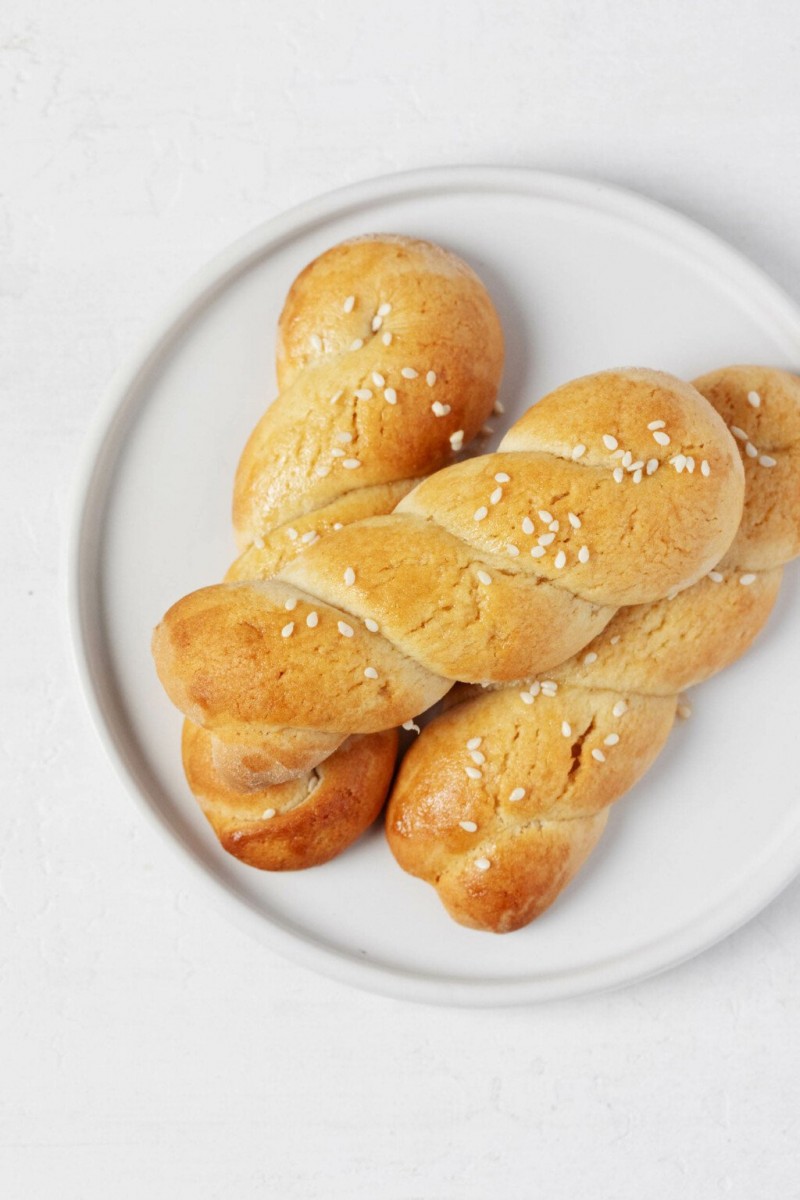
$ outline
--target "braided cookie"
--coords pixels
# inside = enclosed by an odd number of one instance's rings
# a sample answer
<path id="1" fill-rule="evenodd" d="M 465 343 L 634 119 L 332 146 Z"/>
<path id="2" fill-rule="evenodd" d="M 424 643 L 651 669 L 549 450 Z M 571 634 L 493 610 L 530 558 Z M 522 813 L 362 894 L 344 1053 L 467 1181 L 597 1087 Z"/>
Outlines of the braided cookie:
<path id="1" fill-rule="evenodd" d="M 455 464 L 417 485 L 391 515 L 353 523 L 312 545 L 268 582 L 224 584 L 193 593 L 171 608 L 154 634 L 154 654 L 162 682 L 174 703 L 194 721 L 225 737 L 262 737 L 289 729 L 336 735 L 373 732 L 403 723 L 441 698 L 454 681 L 506 681 L 533 675 L 562 662 L 597 635 L 620 605 L 649 602 L 697 580 L 717 562 L 730 544 L 741 517 L 743 474 L 735 442 L 714 410 L 692 386 L 664 374 L 638 369 L 602 373 L 569 383 L 541 400 L 509 431 L 498 453 Z M 678 472 L 669 465 L 676 454 L 685 455 L 697 469 Z"/>
<path id="2" fill-rule="evenodd" d="M 475 695 L 475 689 L 457 689 L 454 699 L 468 697 L 426 728 L 404 759 L 387 811 L 386 836 L 402 868 L 434 885 L 450 915 L 464 925 L 496 932 L 516 930 L 543 912 L 571 880 L 600 837 L 611 805 L 643 775 L 660 751 L 674 722 L 679 692 L 707 678 L 741 656 L 765 623 L 777 594 L 784 563 L 800 552 L 800 380 L 777 370 L 739 366 L 705 376 L 695 382 L 739 439 L 746 477 L 746 501 L 739 532 L 723 560 L 693 586 L 655 603 L 621 609 L 586 650 L 538 680 Z M 664 470 L 684 480 L 689 466 L 682 450 Z M 665 511 L 665 535 L 680 541 L 682 532 Z"/>

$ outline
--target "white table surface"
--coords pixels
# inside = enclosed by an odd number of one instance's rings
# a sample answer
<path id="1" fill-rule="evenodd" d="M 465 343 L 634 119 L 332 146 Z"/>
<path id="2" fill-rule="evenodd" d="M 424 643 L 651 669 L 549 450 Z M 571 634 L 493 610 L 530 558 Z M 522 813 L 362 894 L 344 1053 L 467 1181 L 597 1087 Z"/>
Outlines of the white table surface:
<path id="1" fill-rule="evenodd" d="M 349 990 L 273 956 L 220 918 L 122 794 L 84 714 L 66 649 L 61 558 L 71 476 L 87 424 L 112 371 L 190 271 L 258 221 L 322 190 L 385 171 L 457 161 L 520 164 L 606 179 L 644 192 L 702 221 L 748 254 L 800 301 L 799 14 L 792 0 L 561 2 L 298 3 L 292 0 L 5 1 L 0 22 L 0 514 L 0 702 L 0 937 L 0 1194 L 5 1198 L 317 1197 L 466 1200 L 488 1197 L 796 1197 L 800 1059 L 800 882 L 728 941 L 676 971 L 618 993 L 526 1010 L 448 1011 L 401 1004 Z"/>

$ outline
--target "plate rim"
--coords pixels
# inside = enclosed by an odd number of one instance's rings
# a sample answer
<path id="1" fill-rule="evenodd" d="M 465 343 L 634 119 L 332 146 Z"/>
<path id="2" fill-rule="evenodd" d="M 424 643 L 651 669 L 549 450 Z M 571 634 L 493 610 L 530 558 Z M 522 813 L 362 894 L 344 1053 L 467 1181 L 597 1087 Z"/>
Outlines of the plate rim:
<path id="1" fill-rule="evenodd" d="M 734 892 L 696 919 L 661 939 L 598 964 L 535 978 L 487 980 L 440 977 L 364 960 L 285 927 L 256 910 L 246 897 L 229 889 L 194 848 L 180 837 L 133 770 L 111 717 L 106 714 L 85 619 L 91 585 L 86 570 L 93 496 L 102 483 L 104 459 L 124 432 L 126 417 L 137 408 L 137 384 L 154 370 L 199 313 L 238 275 L 284 241 L 360 206 L 427 193 L 464 190 L 500 194 L 529 194 L 588 207 L 622 218 L 696 254 L 731 285 L 747 283 L 761 313 L 768 312 L 785 335 L 790 354 L 800 355 L 800 306 L 760 268 L 722 238 L 677 211 L 636 192 L 596 180 L 523 167 L 459 165 L 418 169 L 377 176 L 331 190 L 271 217 L 226 246 L 188 278 L 146 328 L 136 346 L 111 379 L 91 419 L 79 457 L 69 504 L 65 558 L 67 634 L 80 692 L 101 745 L 125 792 L 170 847 L 182 868 L 233 924 L 290 960 L 346 984 L 396 999 L 468 1007 L 507 1007 L 579 996 L 626 986 L 675 967 L 723 940 L 763 910 L 800 873 L 800 830 L 763 853 Z"/>

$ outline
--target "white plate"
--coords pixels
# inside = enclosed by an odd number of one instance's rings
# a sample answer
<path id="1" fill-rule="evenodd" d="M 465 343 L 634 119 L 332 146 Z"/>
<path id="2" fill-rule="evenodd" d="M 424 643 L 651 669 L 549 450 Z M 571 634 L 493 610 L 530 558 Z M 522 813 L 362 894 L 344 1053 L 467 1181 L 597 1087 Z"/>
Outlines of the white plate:
<path id="1" fill-rule="evenodd" d="M 321 251 L 349 235 L 393 230 L 441 241 L 468 259 L 490 286 L 508 338 L 504 428 L 549 388 L 583 373 L 618 365 L 647 365 L 690 377 L 721 364 L 749 361 L 796 367 L 800 359 L 800 311 L 763 275 L 729 247 L 681 217 L 639 197 L 589 182 L 509 168 L 461 168 L 417 172 L 371 181 L 333 193 L 263 225 L 222 254 L 194 280 L 112 388 L 103 406 L 80 481 L 70 560 L 72 626 L 80 674 L 101 739 L 129 790 L 234 919 L 271 947 L 339 979 L 399 997 L 474 1005 L 521 1003 L 619 985 L 673 965 L 721 938 L 761 909 L 800 868 L 800 802 L 792 762 L 796 737 L 795 677 L 785 666 L 800 644 L 797 574 L 790 571 L 769 629 L 746 659 L 697 693 L 695 717 L 676 729 L 664 753 L 642 783 L 614 808 L 607 833 L 588 866 L 549 913 L 525 930 L 503 938 L 470 932 L 450 922 L 432 889 L 397 869 L 378 827 L 332 864 L 293 876 L 258 873 L 223 854 L 186 788 L 179 760 L 179 719 L 158 686 L 148 650 L 151 628 L 171 602 L 193 588 L 219 579 L 234 553 L 229 517 L 232 476 L 243 442 L 274 391 L 274 328 L 287 288 L 298 270 Z"/>

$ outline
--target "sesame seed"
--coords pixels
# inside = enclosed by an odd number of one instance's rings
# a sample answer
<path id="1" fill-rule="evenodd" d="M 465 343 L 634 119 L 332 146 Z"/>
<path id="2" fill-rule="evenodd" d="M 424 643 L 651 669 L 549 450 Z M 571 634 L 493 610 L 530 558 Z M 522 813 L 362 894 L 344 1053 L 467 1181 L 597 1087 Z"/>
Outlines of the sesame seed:
<path id="1" fill-rule="evenodd" d="M 352 312 L 355 304 L 355 296 L 350 294 L 345 300 L 343 304 L 343 311 L 348 314 Z"/>
<path id="2" fill-rule="evenodd" d="M 582 523 L 579 517 L 574 513 L 570 511 L 568 514 L 569 524 L 575 529 L 581 528 Z"/>
<path id="3" fill-rule="evenodd" d="M 621 639 L 621 635 L 616 634 L 610 638 L 610 645 L 617 645 Z"/>
<path id="4" fill-rule="evenodd" d="M 642 481 L 643 473 L 641 469 L 638 469 L 633 472 L 632 480 L 634 484 L 638 484 Z"/>
<path id="5" fill-rule="evenodd" d="M 492 411 L 493 415 L 503 415 L 505 412 L 505 408 L 502 402 L 497 398 L 494 403 Z"/>
<path id="6" fill-rule="evenodd" d="M 357 351 L 361 349 L 364 344 L 363 339 L 359 338 L 355 338 L 351 343 L 349 347 L 350 351 Z"/>
<path id="7" fill-rule="evenodd" d="M 506 483 L 510 482 L 510 477 L 507 473 L 503 472 L 498 472 L 494 477 L 495 481 L 500 484 Z"/>
<path id="8" fill-rule="evenodd" d="M 708 576 L 713 582 L 718 583 L 723 582 L 724 577 L 721 572 L 714 570 L 708 571 Z"/>
<path id="9" fill-rule="evenodd" d="M 614 469 L 613 474 L 613 478 L 616 483 L 622 483 L 624 478 L 624 472 L 622 467 L 618 467 Z"/>
<path id="10" fill-rule="evenodd" d="M 420 727 L 415 723 L 413 719 L 410 719 L 402 723 L 402 729 L 409 731 L 415 731 L 420 734 Z"/>
<path id="11" fill-rule="evenodd" d="M 540 519 L 546 524 L 549 524 L 553 519 L 553 515 L 546 510 L 539 510 L 538 515 Z"/>
<path id="12" fill-rule="evenodd" d="M 411 367 L 403 367 L 400 372 L 401 376 L 407 379 L 412 380 L 418 377 L 418 371 Z"/>
<path id="13" fill-rule="evenodd" d="M 291 636 L 294 630 L 294 622 L 289 622 L 282 628 L 281 633 L 281 637 L 287 638 Z"/>
<path id="14" fill-rule="evenodd" d="M 561 732 L 564 737 L 570 737 L 572 733 L 572 729 L 570 724 L 565 720 L 561 723 Z"/>
<path id="15" fill-rule="evenodd" d="M 373 392 L 369 389 L 365 388 L 362 388 L 355 390 L 354 395 L 356 399 L 365 401 L 370 400 L 373 396 Z"/>
<path id="16" fill-rule="evenodd" d="M 628 706 L 625 700 L 619 700 L 614 705 L 612 709 L 613 715 L 618 718 L 622 716 L 627 712 Z"/>
<path id="17" fill-rule="evenodd" d="M 340 522 L 336 522 L 332 525 L 333 530 L 339 530 L 343 528 L 343 524 Z"/>
<path id="18" fill-rule="evenodd" d="M 276 810 L 273 808 L 268 808 L 261 814 L 261 819 L 268 820 L 274 818 L 276 814 Z"/>
<path id="19" fill-rule="evenodd" d="M 758 458 L 758 451 L 755 445 L 748 441 L 745 446 L 745 452 L 748 457 L 753 458 Z"/>
<path id="20" fill-rule="evenodd" d="M 472 758 L 473 762 L 480 766 L 484 764 L 486 760 L 485 754 L 479 750 L 473 750 L 470 754 L 471 759 Z"/>
<path id="21" fill-rule="evenodd" d="M 377 315 L 381 316 L 385 316 L 389 315 L 392 310 L 391 303 L 385 302 L 378 307 L 377 311 Z"/>
<path id="22" fill-rule="evenodd" d="M 598 748 L 594 748 L 591 753 L 593 758 L 598 762 L 602 763 L 606 761 L 604 753 Z"/>
<path id="23" fill-rule="evenodd" d="M 478 768 L 470 766 L 464 768 L 465 772 L 468 777 L 473 780 L 480 780 L 482 777 L 481 771 Z"/>
<path id="24" fill-rule="evenodd" d="M 607 434 L 602 437 L 604 445 L 607 449 L 612 451 L 618 449 L 618 440 L 612 435 Z"/>
<path id="25" fill-rule="evenodd" d="M 342 397 L 343 393 L 343 389 L 340 389 L 330 397 L 330 404 L 334 404 Z"/>
<path id="26" fill-rule="evenodd" d="M 625 469 L 629 469 L 633 460 L 632 454 L 629 450 L 625 451 L 622 457 L 622 465 Z"/>
<path id="27" fill-rule="evenodd" d="M 740 585 L 748 586 L 754 582 L 757 576 L 753 573 L 747 573 L 740 576 L 739 581 Z"/>
<path id="28" fill-rule="evenodd" d="M 529 705 L 534 702 L 534 696 L 528 691 L 520 691 L 520 697 L 525 704 Z"/>
<path id="29" fill-rule="evenodd" d="M 481 506 L 473 513 L 473 519 L 476 521 L 482 521 L 487 516 L 488 512 L 488 508 L 485 506 Z"/>
<path id="30" fill-rule="evenodd" d="M 515 557 L 519 555 L 520 553 L 519 547 L 512 543 L 508 543 L 506 546 L 506 551 L 509 556 Z"/>
<path id="31" fill-rule="evenodd" d="M 653 436 L 654 440 L 661 446 L 666 446 L 670 444 L 671 439 L 667 434 L 661 431 L 654 431 Z"/>
<path id="32" fill-rule="evenodd" d="M 359 468 L 361 464 L 360 460 L 353 458 L 348 458 L 343 460 L 343 467 L 350 470 Z"/>
<path id="33" fill-rule="evenodd" d="M 589 548 L 585 545 L 583 545 L 578 552 L 578 561 L 583 564 L 588 563 L 590 556 Z"/>
<path id="34" fill-rule="evenodd" d="M 430 369 L 426 374 L 426 383 L 428 387 L 432 387 L 435 385 L 437 377 L 436 372 Z"/>
<path id="35" fill-rule="evenodd" d="M 460 828 L 469 833 L 473 833 L 477 831 L 478 826 L 474 821 L 466 820 L 459 821 Z"/>
<path id="36" fill-rule="evenodd" d="M 492 582 L 492 578 L 490 574 L 484 570 L 478 570 L 476 574 L 479 581 L 485 585 L 490 585 Z"/>
<path id="37" fill-rule="evenodd" d="M 551 532 L 558 532 L 560 526 L 559 521 L 554 519 L 555 520 L 551 521 L 548 527 Z"/>
<path id="38" fill-rule="evenodd" d="M 311 611 L 306 618 L 306 623 L 309 628 L 315 628 L 318 624 L 319 619 L 317 611 Z"/>
<path id="39" fill-rule="evenodd" d="M 316 466 L 315 470 L 315 474 L 320 477 L 326 477 L 330 472 L 330 465 L 323 465 Z"/>
<path id="40" fill-rule="evenodd" d="M 555 534 L 549 532 L 539 536 L 537 540 L 540 546 L 549 546 L 553 542 L 555 538 Z"/>
<path id="41" fill-rule="evenodd" d="M 623 448 L 619 448 L 611 455 L 612 459 L 624 459 L 626 452 Z"/>
<path id="42" fill-rule="evenodd" d="M 355 582 L 355 572 L 353 568 L 348 566 L 345 570 L 343 575 L 345 586 L 352 586 Z"/>
<path id="43" fill-rule="evenodd" d="M 531 557 L 538 558 L 544 556 L 546 552 L 545 547 L 538 545 L 531 549 L 530 553 Z"/>
<path id="44" fill-rule="evenodd" d="M 253 545 L 255 548 L 260 550 L 265 548 L 265 542 L 263 536 L 257 535 L 253 540 Z"/>
<path id="45" fill-rule="evenodd" d="M 686 456 L 679 454 L 670 459 L 671 464 L 673 465 L 677 473 L 681 473 L 687 465 L 687 461 Z"/>
<path id="46" fill-rule="evenodd" d="M 709 462 L 706 459 L 702 460 L 700 469 L 702 475 L 706 477 L 710 476 L 711 471 Z"/>
<path id="47" fill-rule="evenodd" d="M 584 656 L 583 661 L 584 665 L 591 665 L 597 660 L 598 656 L 596 652 L 590 651 Z"/>
<path id="48" fill-rule="evenodd" d="M 776 459 L 773 457 L 765 454 L 761 454 L 758 459 L 759 464 L 764 467 L 770 468 L 776 466 Z"/>
<path id="49" fill-rule="evenodd" d="M 494 489 L 490 496 L 490 503 L 493 505 L 497 504 L 502 498 L 503 494 L 502 488 L 499 486 L 495 489 Z"/>
<path id="50" fill-rule="evenodd" d="M 385 377 L 381 373 L 377 372 L 373 372 L 371 378 L 376 387 L 381 388 L 385 387 Z"/>
<path id="51" fill-rule="evenodd" d="M 391 387 L 386 387 L 383 394 L 386 402 L 391 405 L 395 405 L 397 401 L 397 394 L 395 389 Z"/>
<path id="52" fill-rule="evenodd" d="M 573 460 L 577 460 L 582 457 L 586 450 L 586 446 L 583 444 L 579 444 L 572 448 L 571 456 Z"/>
<path id="53" fill-rule="evenodd" d="M 555 568 L 560 570 L 565 566 L 566 562 L 566 555 L 564 551 L 560 550 L 557 554 L 555 558 L 554 563 Z"/>
<path id="54" fill-rule="evenodd" d="M 382 335 L 382 341 L 385 346 L 388 346 L 392 343 L 393 337 L 392 333 L 386 330 Z"/>
<path id="55" fill-rule="evenodd" d="M 730 426 L 730 431 L 737 440 L 744 441 L 748 441 L 748 436 L 744 430 L 737 426 L 734 425 Z"/>
<path id="56" fill-rule="evenodd" d="M 676 708 L 676 713 L 679 718 L 686 720 L 690 718 L 693 712 L 691 705 L 687 702 L 680 702 Z"/>
<path id="57" fill-rule="evenodd" d="M 338 447 L 334 447 L 331 451 L 331 455 L 335 458 L 343 458 L 345 455 L 345 451 Z"/>
<path id="58" fill-rule="evenodd" d="M 541 689 L 541 685 L 538 681 L 534 681 L 530 686 L 529 690 L 531 695 L 535 697 L 538 695 Z"/>
<path id="59" fill-rule="evenodd" d="M 475 750 L 479 748 L 482 742 L 482 737 L 472 737 L 466 742 L 466 746 L 468 750 Z"/>
<path id="60" fill-rule="evenodd" d="M 691 456 L 686 456 L 686 469 L 689 474 L 693 473 L 695 469 L 695 459 Z"/>
<path id="61" fill-rule="evenodd" d="M 448 415 L 451 410 L 451 406 L 435 400 L 431 406 L 431 409 L 435 416 L 440 417 Z"/>
<path id="62" fill-rule="evenodd" d="M 377 622 L 371 618 L 365 618 L 364 623 L 366 627 L 369 631 L 373 633 L 378 632 L 379 627 Z"/>
<path id="63" fill-rule="evenodd" d="M 354 634 L 354 630 L 350 625 L 343 621 L 339 621 L 337 625 L 339 633 L 343 636 L 348 637 L 352 637 Z"/>
<path id="64" fill-rule="evenodd" d="M 491 866 L 490 860 L 484 857 L 482 857 L 475 860 L 475 867 L 480 870 L 484 871 L 488 870 Z"/>
<path id="65" fill-rule="evenodd" d="M 454 450 L 460 450 L 463 444 L 464 434 L 464 430 L 459 430 L 451 434 L 449 439 L 451 446 Z"/>
<path id="66" fill-rule="evenodd" d="M 375 680 L 378 678 L 378 672 L 374 667 L 368 666 L 364 671 L 364 677 Z"/>
<path id="67" fill-rule="evenodd" d="M 750 391 L 747 397 L 748 403 L 754 408 L 759 408 L 761 404 L 761 398 L 758 392 L 754 391 Z"/>
<path id="68" fill-rule="evenodd" d="M 350 443 L 353 439 L 353 435 L 351 432 L 338 430 L 335 434 L 337 440 L 343 443 Z"/>
<path id="69" fill-rule="evenodd" d="M 298 538 L 298 531 L 292 527 L 289 527 L 286 532 L 289 539 L 293 541 Z"/>
<path id="70" fill-rule="evenodd" d="M 534 526 L 533 522 L 529 516 L 523 517 L 522 526 L 522 531 L 528 535 L 532 535 L 534 531 Z"/>
<path id="71" fill-rule="evenodd" d="M 646 468 L 646 472 L 648 476 L 653 474 L 658 468 L 659 464 L 659 459 L 651 458 L 647 463 Z"/>
<path id="72" fill-rule="evenodd" d="M 372 332 L 376 332 L 381 328 L 383 321 L 381 316 L 376 315 L 372 318 L 371 325 Z"/>
<path id="73" fill-rule="evenodd" d="M 302 543 L 306 544 L 312 541 L 317 535 L 315 530 L 310 530 L 302 535 L 300 539 Z"/>
<path id="74" fill-rule="evenodd" d="M 552 698 L 557 693 L 558 685 L 555 681 L 551 681 L 542 681 L 541 685 L 541 690 L 542 694 Z"/>
<path id="75" fill-rule="evenodd" d="M 661 429 L 665 427 L 666 422 L 662 420 L 654 420 L 648 424 L 647 428 L 651 431 L 655 431 Z"/>
<path id="76" fill-rule="evenodd" d="M 619 743 L 619 735 L 616 733 L 611 733 L 604 738 L 604 744 L 607 746 L 613 746 Z"/>
<path id="77" fill-rule="evenodd" d="M 628 464 L 626 468 L 630 473 L 633 473 L 640 469 L 644 468 L 645 464 L 643 460 L 637 460 Z"/>
<path id="78" fill-rule="evenodd" d="M 294 597 L 289 597 L 285 602 L 284 607 L 286 611 L 293 611 L 296 607 L 297 603 L 297 599 Z"/>
<path id="79" fill-rule="evenodd" d="M 310 340 L 311 345 L 314 351 L 321 352 L 323 348 L 322 340 L 318 334 L 315 333 L 311 335 Z"/>
<path id="80" fill-rule="evenodd" d="M 525 789 L 521 787 L 515 787 L 509 795 L 509 801 L 515 803 L 523 799 L 526 793 Z"/>

